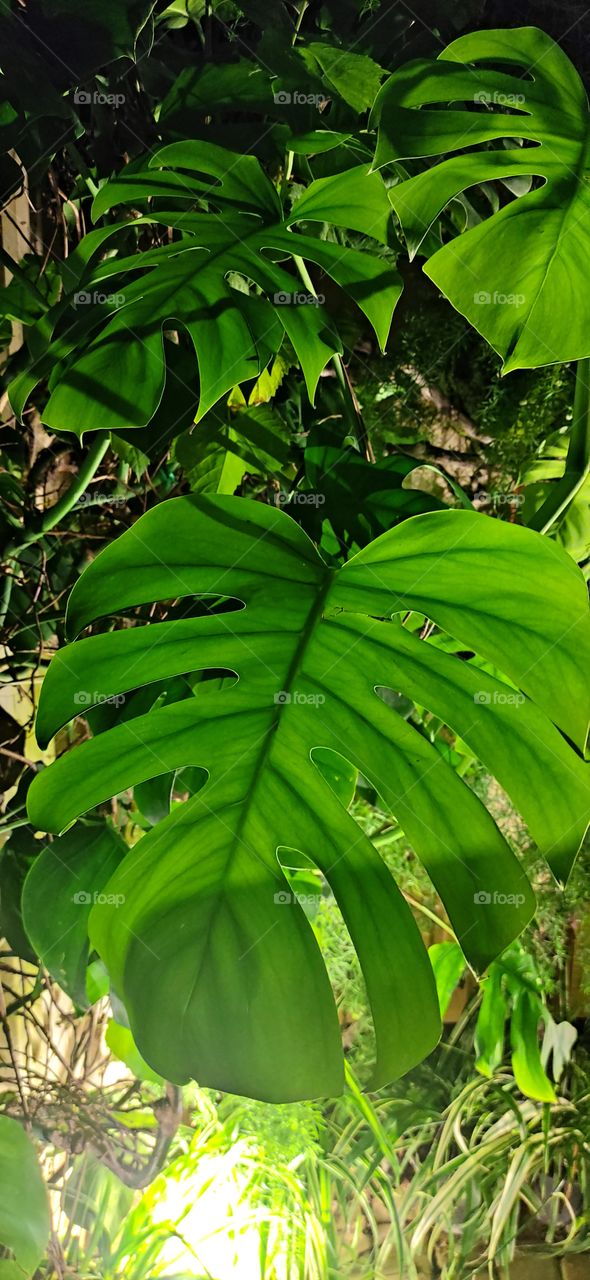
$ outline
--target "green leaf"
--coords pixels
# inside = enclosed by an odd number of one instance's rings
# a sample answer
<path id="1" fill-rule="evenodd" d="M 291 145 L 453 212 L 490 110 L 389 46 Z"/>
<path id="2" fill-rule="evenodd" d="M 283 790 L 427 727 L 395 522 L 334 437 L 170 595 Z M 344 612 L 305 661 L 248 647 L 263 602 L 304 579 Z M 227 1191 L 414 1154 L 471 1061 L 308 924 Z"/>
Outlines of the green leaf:
<path id="1" fill-rule="evenodd" d="M 134 444 L 117 435 L 113 434 L 111 437 L 111 445 L 114 451 L 121 460 L 125 462 L 130 469 L 132 475 L 138 478 L 146 474 L 149 467 L 150 457 Z"/>
<path id="2" fill-rule="evenodd" d="M 203 132 L 205 118 L 218 114 L 223 109 L 235 112 L 238 103 L 242 109 L 251 113 L 273 111 L 273 97 L 270 75 L 267 70 L 246 59 L 241 59 L 234 63 L 223 65 L 209 63 L 199 67 L 190 66 L 183 69 L 163 101 L 159 115 L 159 125 L 165 136 L 185 138 L 195 131 Z"/>
<path id="3" fill-rule="evenodd" d="M 5 1115 L 0 1115 L 0 1245 L 13 1252 L 16 1265 L 15 1275 L 31 1276 L 39 1264 L 46 1249 L 50 1230 L 49 1206 L 46 1192 L 33 1145 L 17 1121 Z"/>
<path id="4" fill-rule="evenodd" d="M 35 839 L 29 828 L 22 828 L 14 831 L 0 853 L 0 932 L 16 955 L 33 963 L 38 960 L 24 926 L 22 916 L 22 901 L 23 889 L 26 876 L 42 848 L 42 843 Z"/>
<path id="5" fill-rule="evenodd" d="M 475 1043 L 478 1056 L 475 1067 L 483 1074 L 490 1078 L 504 1057 L 504 1036 L 506 1021 L 509 1019 L 512 1066 L 516 1082 L 522 1093 L 538 1101 L 555 1101 L 555 1091 L 545 1071 L 545 1054 L 541 1055 L 539 1043 L 538 1028 L 541 1021 L 555 1027 L 541 993 L 541 986 L 532 958 L 517 941 L 493 964 L 483 983 L 483 996 L 475 1029 Z M 547 1056 L 553 1047 L 549 1039 Z"/>
<path id="6" fill-rule="evenodd" d="M 56 301 L 60 291 L 61 281 L 55 263 L 50 260 L 43 271 L 43 258 L 33 253 L 25 255 L 18 264 L 18 274 L 14 275 L 0 297 L 0 316 L 9 318 L 27 325 L 35 323 L 44 313 L 46 309 Z"/>
<path id="7" fill-rule="evenodd" d="M 136 1079 L 157 1084 L 163 1084 L 162 1077 L 153 1071 L 143 1059 L 136 1046 L 130 1030 L 110 1018 L 104 1038 L 112 1054 L 126 1065 Z"/>
<path id="8" fill-rule="evenodd" d="M 96 217 L 125 202 L 135 208 L 152 203 L 144 216 L 90 233 L 68 263 L 70 295 L 50 314 L 56 333 L 44 355 L 12 383 L 11 396 L 19 413 L 39 379 L 48 375 L 51 394 L 43 414 L 44 422 L 75 432 L 144 426 L 154 414 L 162 396 L 165 378 L 163 328 L 179 325 L 188 332 L 199 366 L 200 392 L 197 422 L 235 385 L 258 377 L 276 354 L 287 332 L 303 370 L 311 400 L 326 362 L 343 349 L 326 309 L 283 264 L 296 257 L 316 265 L 348 293 L 367 317 L 383 348 L 402 286 L 396 270 L 372 254 L 291 230 L 299 221 L 329 220 L 380 239 L 386 237 L 390 208 L 383 180 L 363 165 L 332 178 L 313 181 L 286 218 L 276 191 L 252 155 L 237 155 L 209 142 L 173 143 L 154 154 L 145 168 L 130 164 L 121 175 L 101 188 L 93 204 Z M 112 240 L 147 222 L 174 228 L 182 238 L 140 255 L 112 255 L 97 266 L 92 261 Z"/>
<path id="9" fill-rule="evenodd" d="M 289 225 L 302 221 L 326 222 L 356 230 L 362 234 L 372 236 L 382 243 L 387 245 L 391 214 L 384 187 L 376 185 L 369 179 L 373 176 L 367 166 L 361 165 L 327 177 L 316 179 L 299 197 L 287 221 Z M 397 277 L 392 271 L 392 283 Z"/>
<path id="10" fill-rule="evenodd" d="M 139 604 L 182 596 L 227 596 L 246 607 L 83 638 L 54 657 L 42 690 L 37 730 L 41 743 L 77 713 L 76 690 L 93 689 L 97 700 L 187 671 L 225 670 L 240 677 L 199 696 L 128 719 L 66 754 L 35 779 L 29 792 L 30 819 L 45 829 L 61 830 L 82 812 L 132 785 L 189 763 L 208 769 L 208 783 L 136 844 L 105 889 L 126 896 L 122 907 L 96 906 L 90 919 L 91 937 L 125 1003 L 134 1037 L 145 1060 L 169 1080 L 196 1076 L 201 1083 L 277 1101 L 338 1092 L 343 1081 L 338 1024 L 324 965 L 298 903 L 286 906 L 277 850 L 297 848 L 324 874 L 338 902 L 361 962 L 377 1034 L 376 1086 L 401 1073 L 430 1050 L 438 1033 L 438 1007 L 432 971 L 411 913 L 379 856 L 321 776 L 311 756 L 317 746 L 338 752 L 373 785 L 426 865 L 468 960 L 481 970 L 519 933 L 533 912 L 534 899 L 524 872 L 482 804 L 431 743 L 377 695 L 380 688 L 408 693 L 436 714 L 448 704 L 450 725 L 496 766 L 502 783 L 541 836 L 547 821 L 564 873 L 572 863 L 589 811 L 586 767 L 554 726 L 584 740 L 590 700 L 585 676 L 589 621 L 583 578 L 558 548 L 530 531 L 466 511 L 427 513 L 388 531 L 337 571 L 326 565 L 301 529 L 284 512 L 240 498 L 176 498 L 150 511 L 92 562 L 71 593 L 67 623 L 70 636 L 98 617 Z M 507 673 L 509 685 L 420 640 L 400 625 L 399 614 L 420 611 Z"/>
<path id="11" fill-rule="evenodd" d="M 234 435 L 238 437 L 241 456 L 246 461 L 248 468 L 288 480 L 293 479 L 295 475 L 295 467 L 285 424 L 277 410 L 267 403 L 254 403 L 251 399 L 249 405 L 239 409 L 231 415 Z M 264 374 L 257 384 L 260 397 L 265 394 Z"/>
<path id="12" fill-rule="evenodd" d="M 483 982 L 483 997 L 478 1015 L 475 1033 L 476 1067 L 480 1073 L 490 1078 L 503 1059 L 505 1026 L 508 1015 L 508 1001 L 503 988 L 503 972 L 499 964 L 493 964 Z"/>
<path id="13" fill-rule="evenodd" d="M 104 822 L 98 828 L 80 824 L 57 839 L 45 845 L 28 873 L 23 892 L 23 920 L 28 935 L 40 958 L 56 981 L 83 1007 L 87 1005 L 86 974 L 89 953 L 88 920 L 92 907 L 128 849 L 123 841 L 111 827 Z"/>
<path id="14" fill-rule="evenodd" d="M 243 479 L 246 472 L 267 475 L 287 481 L 292 480 L 295 474 L 289 446 L 284 439 L 284 424 L 276 411 L 266 404 L 242 407 L 236 414 L 213 409 L 198 425 L 178 438 L 175 448 L 175 456 L 187 475 L 192 492 L 233 494 Z"/>
<path id="15" fill-rule="evenodd" d="M 241 457 L 240 440 L 229 424 L 224 423 L 212 412 L 197 427 L 182 435 L 176 443 L 175 455 L 185 472 L 192 492 L 197 494 L 208 493 L 233 494 L 242 481 L 247 469 L 246 463 Z"/>
<path id="16" fill-rule="evenodd" d="M 359 114 L 371 107 L 377 94 L 385 72 L 375 61 L 365 54 L 360 54 L 336 47 L 313 42 L 303 47 L 301 51 L 306 61 L 319 66 L 325 82 L 331 88 Z"/>
<path id="17" fill-rule="evenodd" d="M 439 1001 L 441 1018 L 443 1019 L 452 996 L 465 970 L 465 958 L 459 944 L 454 942 L 433 943 L 428 949 L 429 957 L 433 968 Z"/>
<path id="18" fill-rule="evenodd" d="M 152 461 L 159 461 L 172 445 L 173 441 L 193 424 L 198 405 L 198 382 L 193 355 L 187 348 L 165 339 L 164 344 L 164 353 L 166 368 L 166 380 L 162 398 L 155 413 L 145 427 L 132 429 L 117 436 L 117 440 L 123 439 L 126 445 L 138 450 Z"/>
<path id="19" fill-rule="evenodd" d="M 286 375 L 295 362 L 292 357 L 284 347 L 274 359 L 271 365 L 261 373 L 249 394 L 247 404 L 253 408 L 267 403 L 274 398 Z M 237 404 L 234 406 L 240 408 L 245 407 L 246 401 L 238 387 L 237 390 Z M 232 396 L 228 402 L 232 402 Z"/>
<path id="20" fill-rule="evenodd" d="M 565 473 L 565 446 L 561 456 L 551 456 L 551 450 L 534 460 L 526 469 L 522 477 L 522 490 L 523 504 L 521 510 L 523 523 L 529 525 L 554 497 L 559 483 L 563 481 Z M 586 562 L 590 554 L 590 477 L 586 477 L 564 512 L 554 524 L 552 530 L 560 546 L 578 563 Z"/>
<path id="21" fill-rule="evenodd" d="M 328 518 L 338 536 L 350 535 L 358 545 L 364 545 L 367 541 L 410 515 L 441 508 L 443 503 L 421 490 L 402 487 L 403 481 L 421 465 L 421 461 L 398 454 L 371 464 L 353 447 L 344 445 L 341 432 L 330 428 L 330 423 L 322 423 L 310 431 L 305 452 L 306 476 L 311 488 L 323 498 L 318 510 L 318 520 Z"/>
<path id="22" fill-rule="evenodd" d="M 19 1264 L 11 1260 L 0 1259 L 0 1280 L 23 1280 L 23 1271 Z"/>
<path id="23" fill-rule="evenodd" d="M 86 979 L 85 990 L 87 1003 L 91 1005 L 95 1003 L 100 999 L 109 994 L 110 983 L 107 971 L 102 962 L 98 959 L 91 962 L 88 966 L 86 972 Z"/>
<path id="24" fill-rule="evenodd" d="M 555 1091 L 543 1068 L 539 1046 L 538 1027 L 543 1011 L 543 1007 L 539 997 L 522 987 L 514 996 L 510 1027 L 513 1071 L 520 1091 L 542 1102 L 556 1102 Z"/>
<path id="25" fill-rule="evenodd" d="M 525 471 L 520 482 L 524 485 L 522 522 L 544 533 L 556 533 L 559 542 L 577 562 L 585 561 L 590 551 L 590 386 L 588 361 L 579 361 L 576 370 L 575 389 L 571 423 L 567 439 L 563 432 L 558 432 L 544 442 L 540 454 Z M 526 483 L 556 478 L 557 482 L 548 485 Z"/>
<path id="26" fill-rule="evenodd" d="M 384 85 L 375 104 L 374 118 L 380 123 L 375 166 L 408 159 L 436 157 L 423 173 L 395 185 L 389 194 L 412 253 L 416 253 L 432 225 L 451 200 L 477 184 L 532 175 L 544 181 L 441 247 L 425 264 L 425 272 L 452 303 L 504 358 L 504 371 L 585 357 L 590 354 L 590 305 L 584 265 L 590 251 L 588 101 L 582 81 L 564 52 L 550 36 L 533 27 L 483 31 L 462 36 L 446 48 L 435 62 L 421 59 L 399 69 Z"/>
<path id="27" fill-rule="evenodd" d="M 287 140 L 287 148 L 296 154 L 311 155 L 318 155 L 332 150 L 350 140 L 352 135 L 348 133 L 342 133 L 326 130 L 313 130 L 308 132 L 289 136 Z"/>

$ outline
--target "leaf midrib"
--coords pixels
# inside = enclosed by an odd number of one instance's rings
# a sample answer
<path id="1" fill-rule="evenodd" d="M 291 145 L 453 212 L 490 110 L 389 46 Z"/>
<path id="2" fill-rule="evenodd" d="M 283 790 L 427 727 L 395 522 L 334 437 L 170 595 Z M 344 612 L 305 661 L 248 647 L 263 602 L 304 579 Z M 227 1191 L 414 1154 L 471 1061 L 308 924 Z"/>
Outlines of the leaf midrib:
<path id="1" fill-rule="evenodd" d="M 252 769 L 252 783 L 248 790 L 246 799 L 240 807 L 239 818 L 233 833 L 223 871 L 220 876 L 215 905 L 209 916 L 206 935 L 201 952 L 199 965 L 183 1011 L 181 1025 L 184 1030 L 184 1021 L 200 979 L 204 963 L 209 949 L 212 929 L 226 898 L 225 885 L 227 874 L 234 856 L 236 841 L 242 841 L 242 833 L 257 793 L 257 785 L 274 742 L 274 737 L 279 728 L 281 717 L 290 704 L 275 704 L 271 723 L 263 736 L 262 743 Z M 323 585 L 315 595 L 298 643 L 295 648 L 287 673 L 282 691 L 289 692 L 301 667 L 306 650 L 322 612 L 337 570 L 326 566 Z"/>

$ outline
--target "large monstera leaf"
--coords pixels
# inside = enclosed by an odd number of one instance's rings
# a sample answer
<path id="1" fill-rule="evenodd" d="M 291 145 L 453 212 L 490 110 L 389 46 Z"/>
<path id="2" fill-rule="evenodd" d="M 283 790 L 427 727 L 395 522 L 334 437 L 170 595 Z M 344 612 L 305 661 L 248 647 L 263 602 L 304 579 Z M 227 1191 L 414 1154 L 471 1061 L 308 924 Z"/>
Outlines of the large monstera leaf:
<path id="1" fill-rule="evenodd" d="M 337 1016 L 322 959 L 301 905 L 292 897 L 282 868 L 297 849 L 322 871 L 343 913 L 363 970 L 376 1033 L 375 1087 L 401 1073 L 430 1051 L 438 1036 L 439 1017 L 432 971 L 411 914 L 387 869 L 314 763 L 315 748 L 338 752 L 370 781 L 406 832 L 444 902 L 467 959 L 480 971 L 518 934 L 532 914 L 535 900 L 522 868 L 482 804 L 430 741 L 379 696 L 379 690 L 401 691 L 446 721 L 473 748 L 513 798 L 556 875 L 565 879 L 590 816 L 587 768 L 566 737 L 583 749 L 589 713 L 587 603 L 582 575 L 564 553 L 537 534 L 467 511 L 422 513 L 376 539 L 339 570 L 327 566 L 301 528 L 284 512 L 239 497 L 180 497 L 153 509 L 99 555 L 75 585 L 67 610 L 71 636 L 96 619 L 146 602 L 209 596 L 210 613 L 77 639 L 55 657 L 44 682 L 36 731 L 42 744 L 85 705 L 182 673 L 204 671 L 234 673 L 234 680 L 204 682 L 198 696 L 130 718 L 66 754 L 36 778 L 29 792 L 29 816 L 38 827 L 60 832 L 80 814 L 130 786 L 190 764 L 208 770 L 206 785 L 140 840 L 105 887 L 121 905 L 97 905 L 90 918 L 91 937 L 125 1003 L 140 1051 L 153 1068 L 174 1081 L 195 1075 L 202 1083 L 275 1101 L 338 1093 L 343 1081 Z M 480 656 L 477 666 L 416 637 L 401 624 L 408 610 L 423 613 Z"/>
<path id="2" fill-rule="evenodd" d="M 383 179 L 364 165 L 312 183 L 286 215 L 277 192 L 254 156 L 238 155 L 205 141 L 173 143 L 159 150 L 142 169 L 132 165 L 99 191 L 94 203 L 95 217 L 123 204 L 149 211 L 134 220 L 134 225 L 157 224 L 178 236 L 169 243 L 140 254 L 112 254 L 120 236 L 129 236 L 129 219 L 89 233 L 68 263 L 68 295 L 42 322 L 31 344 L 37 355 L 32 367 L 13 383 L 10 398 L 19 413 L 39 379 L 49 377 L 50 396 L 42 416 L 47 425 L 81 434 L 86 430 L 143 426 L 152 418 L 163 394 L 166 372 L 163 345 L 163 329 L 181 325 L 192 339 L 198 363 L 200 387 L 197 421 L 234 385 L 259 376 L 287 334 L 300 360 L 311 399 L 326 361 L 343 348 L 326 309 L 288 266 L 298 257 L 318 266 L 359 304 L 384 347 L 402 282 L 392 263 L 373 254 L 292 230 L 299 222 L 325 222 L 359 231 L 385 243 L 392 214 Z M 53 339 L 47 348 L 47 322 L 53 326 Z"/>
<path id="3" fill-rule="evenodd" d="M 389 194 L 413 255 L 418 251 L 431 227 L 447 204 L 470 187 L 499 180 L 524 179 L 525 193 L 447 243 L 428 259 L 424 271 L 504 359 L 504 371 L 589 356 L 590 350 L 590 298 L 587 287 L 587 263 L 590 250 L 590 166 L 588 101 L 582 81 L 566 55 L 548 35 L 535 28 L 473 32 L 452 42 L 435 61 L 417 60 L 396 71 L 383 87 L 375 102 L 374 115 L 380 126 L 375 166 L 422 157 L 437 158 L 426 171 L 396 185 Z M 530 177 L 544 182 L 526 183 Z"/>

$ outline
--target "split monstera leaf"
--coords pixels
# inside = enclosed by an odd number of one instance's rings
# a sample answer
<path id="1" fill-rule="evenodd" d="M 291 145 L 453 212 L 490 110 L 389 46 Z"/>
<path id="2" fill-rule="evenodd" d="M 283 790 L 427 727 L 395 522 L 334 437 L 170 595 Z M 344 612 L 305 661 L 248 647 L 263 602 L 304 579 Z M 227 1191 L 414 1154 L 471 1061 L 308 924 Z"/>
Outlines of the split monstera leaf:
<path id="1" fill-rule="evenodd" d="M 120 904 L 93 907 L 89 934 L 123 999 L 140 1052 L 157 1072 L 178 1083 L 194 1075 L 202 1084 L 278 1102 L 341 1092 L 343 1068 L 338 1019 L 326 971 L 311 927 L 282 870 L 296 849 L 323 873 L 339 905 L 362 966 L 376 1034 L 375 1088 L 405 1071 L 432 1050 L 439 1033 L 439 1010 L 432 969 L 409 908 L 379 855 L 342 804 L 313 757 L 318 748 L 338 753 L 370 781 L 405 832 L 436 886 L 468 962 L 481 972 L 525 926 L 535 906 L 526 875 L 485 808 L 430 741 L 379 696 L 385 690 L 401 691 L 450 725 L 477 754 L 513 799 L 556 876 L 565 881 L 590 816 L 590 793 L 583 755 L 589 714 L 590 637 L 584 579 L 565 554 L 535 533 L 466 510 L 418 515 L 366 546 L 339 570 L 327 566 L 301 528 L 284 512 L 243 498 L 215 496 L 175 498 L 149 512 L 94 560 L 69 597 L 68 630 L 73 637 L 96 619 L 143 604 L 177 598 L 209 600 L 208 614 L 143 625 L 76 640 L 54 658 L 43 686 L 37 728 L 41 744 L 78 713 L 81 689 L 88 705 L 187 672 L 227 672 L 234 680 L 206 681 L 197 696 L 126 719 L 61 757 L 33 781 L 28 800 L 31 821 L 44 830 L 61 832 L 81 814 L 127 788 L 190 765 L 207 770 L 206 785 L 162 820 L 127 854 L 105 888 Z M 407 610 L 422 613 L 465 646 L 461 658 L 416 637 L 402 625 Z"/>
<path id="2" fill-rule="evenodd" d="M 236 384 L 259 377 L 287 335 L 298 357 L 312 401 L 321 371 L 342 346 L 326 308 L 292 270 L 294 260 L 315 264 L 350 296 L 369 320 L 383 349 L 403 285 L 393 264 L 376 255 L 295 230 L 298 223 L 327 223 L 356 230 L 386 244 L 392 213 L 383 179 L 365 164 L 311 183 L 288 214 L 255 156 L 235 154 L 209 142 L 187 141 L 165 146 L 140 167 L 131 165 L 98 192 L 93 206 L 96 218 L 123 204 L 147 213 L 90 232 L 67 263 L 67 296 L 40 322 L 33 340 L 37 359 L 11 384 L 11 401 L 19 414 L 38 381 L 48 377 L 50 393 L 42 421 L 63 431 L 116 430 L 147 425 L 162 399 L 166 377 L 163 331 L 179 325 L 192 339 L 198 364 L 200 389 L 197 422 Z M 143 253 L 112 251 L 149 223 L 180 237 Z"/>
<path id="3" fill-rule="evenodd" d="M 504 358 L 504 371 L 590 356 L 590 299 L 587 287 L 587 263 L 590 250 L 590 120 L 586 90 L 576 70 L 561 48 L 545 32 L 529 27 L 512 30 L 486 30 L 465 35 L 450 44 L 436 60 L 419 59 L 399 68 L 385 83 L 375 101 L 373 117 L 379 128 L 375 167 L 434 157 L 427 169 L 390 189 L 391 202 L 404 230 L 409 250 L 414 257 L 444 208 L 470 188 L 499 181 L 520 197 L 502 204 L 497 188 L 487 185 L 492 216 L 475 218 L 476 225 L 451 238 L 429 257 L 423 269 L 443 293 Z"/>
<path id="4" fill-rule="evenodd" d="M 590 119 L 585 88 L 571 61 L 548 35 L 533 27 L 470 33 L 451 43 L 436 60 L 419 59 L 397 69 L 377 93 L 371 117 L 379 131 L 373 167 L 363 163 L 316 180 L 288 207 L 256 159 L 199 139 L 175 142 L 127 166 L 97 192 L 92 212 L 97 219 L 120 209 L 119 220 L 88 233 L 62 269 L 65 294 L 29 332 L 30 365 L 11 384 L 10 399 L 19 416 L 38 383 L 48 382 L 49 398 L 41 411 L 44 423 L 60 431 L 122 430 L 150 423 L 162 398 L 167 372 L 162 335 L 169 329 L 186 331 L 194 347 L 200 380 L 198 422 L 233 386 L 259 377 L 287 336 L 300 363 L 312 402 L 320 372 L 343 347 L 327 307 L 309 292 L 309 263 L 341 288 L 365 314 L 383 349 L 403 283 L 390 255 L 337 242 L 342 227 L 387 245 L 392 235 L 392 206 L 401 224 L 411 256 L 426 250 L 425 273 L 504 359 L 504 371 L 590 357 L 590 300 L 586 286 L 586 264 L 590 247 Z M 483 211 L 471 203 L 465 231 L 445 230 L 445 242 L 432 254 L 433 229 L 446 209 L 477 187 Z M 147 227 L 166 241 L 141 253 L 139 238 Z M 409 178 L 407 163 L 428 166 Z"/>

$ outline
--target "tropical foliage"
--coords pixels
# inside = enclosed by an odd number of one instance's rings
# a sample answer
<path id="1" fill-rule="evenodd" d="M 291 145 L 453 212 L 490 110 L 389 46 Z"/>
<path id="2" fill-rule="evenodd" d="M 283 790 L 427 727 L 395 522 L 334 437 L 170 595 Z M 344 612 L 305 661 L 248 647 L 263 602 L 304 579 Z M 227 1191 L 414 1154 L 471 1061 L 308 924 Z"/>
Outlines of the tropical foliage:
<path id="1" fill-rule="evenodd" d="M 586 282 L 588 110 L 584 61 L 574 46 L 508 11 L 493 20 L 480 2 L 423 19 L 380 3 L 140 0 L 81 9 L 62 0 L 1 4 L 0 308 L 2 617 L 0 935 L 0 1276 L 240 1275 L 240 1247 L 252 1274 L 285 1280 L 403 1271 L 457 1278 L 511 1263 L 521 1237 L 555 1253 L 587 1245 L 586 890 L 588 824 L 590 333 Z"/>

